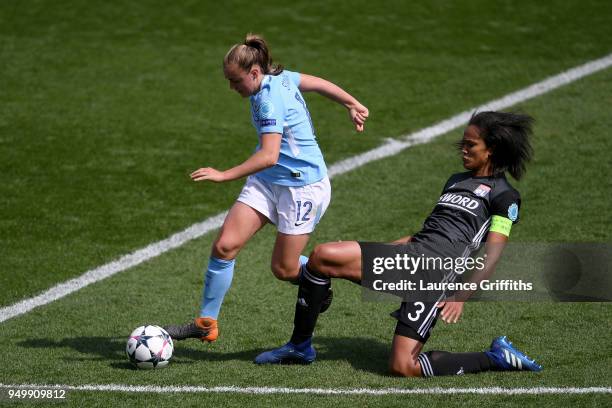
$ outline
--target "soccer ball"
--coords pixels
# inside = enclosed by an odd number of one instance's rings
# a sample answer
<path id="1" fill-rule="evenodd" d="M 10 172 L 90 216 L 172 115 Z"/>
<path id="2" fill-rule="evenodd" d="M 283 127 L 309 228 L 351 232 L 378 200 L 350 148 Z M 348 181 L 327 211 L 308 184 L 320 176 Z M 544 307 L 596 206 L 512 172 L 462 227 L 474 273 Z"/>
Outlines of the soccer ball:
<path id="1" fill-rule="evenodd" d="M 160 368 L 167 366 L 172 355 L 173 351 L 173 342 L 169 334 L 163 328 L 153 325 L 147 325 L 139 327 L 133 331 L 127 341 L 126 350 L 127 355 L 131 363 L 138 368 L 143 368 L 147 369 Z"/>

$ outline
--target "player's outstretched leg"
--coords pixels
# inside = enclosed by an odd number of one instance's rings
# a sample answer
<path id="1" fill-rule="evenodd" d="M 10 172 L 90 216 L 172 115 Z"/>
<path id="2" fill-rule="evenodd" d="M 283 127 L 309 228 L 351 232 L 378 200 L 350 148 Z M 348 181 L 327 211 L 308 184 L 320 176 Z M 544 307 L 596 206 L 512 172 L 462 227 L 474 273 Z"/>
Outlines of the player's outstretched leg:
<path id="1" fill-rule="evenodd" d="M 418 358 L 423 377 L 449 375 L 458 375 L 470 373 L 475 373 L 492 370 L 497 371 L 531 371 L 538 372 L 542 370 L 542 366 L 537 363 L 515 348 L 505 335 L 493 340 L 490 350 L 484 352 L 464 353 L 453 353 L 442 351 L 430 351 L 419 354 Z"/>
<path id="2" fill-rule="evenodd" d="M 330 287 L 327 295 L 323 301 L 321 306 L 320 313 L 325 313 L 330 307 L 333 301 L 333 291 L 331 287 Z M 300 276 L 301 276 L 303 268 L 305 268 L 308 262 L 309 258 L 301 254 L 299 258 L 300 266 L 300 274 L 296 280 L 290 282 L 295 285 L 299 285 Z"/>
<path id="3" fill-rule="evenodd" d="M 281 347 L 262 353 L 256 357 L 255 364 L 277 364 L 298 362 L 308 364 L 315 360 L 316 353 L 311 343 L 316 322 L 324 303 L 330 298 L 330 277 L 345 278 L 355 281 L 360 280 L 361 268 L 361 251 L 358 242 L 340 242 L 318 245 L 313 252 L 307 265 L 303 266 L 299 283 L 298 298 L 296 303 L 293 334 L 289 342 Z"/>
<path id="4" fill-rule="evenodd" d="M 487 356 L 485 352 L 477 352 L 455 353 L 434 350 L 419 354 L 418 359 L 421 369 L 421 376 L 426 377 L 452 375 L 461 375 L 471 373 L 477 373 L 491 370 L 493 366 L 491 361 Z"/>
<path id="5" fill-rule="evenodd" d="M 494 364 L 494 369 L 499 370 L 504 370 L 512 371 L 517 370 L 532 371 L 537 372 L 542 371 L 543 367 L 535 362 L 535 360 L 530 358 L 525 354 L 515 348 L 513 344 L 508 340 L 507 336 L 500 336 L 493 340 L 489 351 L 485 352 Z"/>
<path id="6" fill-rule="evenodd" d="M 295 363 L 308 364 L 314 361 L 316 356 L 316 352 L 311 343 L 312 336 L 323 301 L 327 298 L 330 286 L 330 279 L 320 275 L 315 272 L 309 271 L 307 267 L 303 267 L 300 277 L 300 283 L 298 293 L 298 297 L 295 308 L 294 331 L 290 341 L 286 344 L 278 348 L 262 353 L 256 357 L 255 363 L 260 364 L 284 364 Z"/>

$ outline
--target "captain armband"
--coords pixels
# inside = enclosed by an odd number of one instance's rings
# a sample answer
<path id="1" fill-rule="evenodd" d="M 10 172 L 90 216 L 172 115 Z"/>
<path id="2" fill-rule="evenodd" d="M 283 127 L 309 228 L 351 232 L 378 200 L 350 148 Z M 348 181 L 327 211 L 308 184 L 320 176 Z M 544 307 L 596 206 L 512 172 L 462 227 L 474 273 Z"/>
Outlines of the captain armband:
<path id="1" fill-rule="evenodd" d="M 488 232 L 496 232 L 509 237 L 511 229 L 513 222 L 508 218 L 502 216 L 496 215 L 492 215 L 491 225 Z"/>

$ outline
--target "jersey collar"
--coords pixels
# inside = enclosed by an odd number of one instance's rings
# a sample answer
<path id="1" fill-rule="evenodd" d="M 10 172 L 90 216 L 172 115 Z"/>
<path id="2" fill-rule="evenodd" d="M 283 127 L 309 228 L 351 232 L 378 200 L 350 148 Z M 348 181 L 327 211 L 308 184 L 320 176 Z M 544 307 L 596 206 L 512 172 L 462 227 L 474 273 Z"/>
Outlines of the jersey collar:
<path id="1" fill-rule="evenodd" d="M 256 94 L 250 96 L 250 98 L 253 102 L 256 98 L 258 98 L 265 85 L 267 85 L 270 80 L 271 80 L 270 75 L 265 74 L 260 84 L 260 88 Z"/>

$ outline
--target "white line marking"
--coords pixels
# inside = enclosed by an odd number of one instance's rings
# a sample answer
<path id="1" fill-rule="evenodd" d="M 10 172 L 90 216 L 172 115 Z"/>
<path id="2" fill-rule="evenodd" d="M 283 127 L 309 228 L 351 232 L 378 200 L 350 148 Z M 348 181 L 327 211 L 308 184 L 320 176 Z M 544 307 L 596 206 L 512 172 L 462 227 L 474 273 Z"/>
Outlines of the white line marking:
<path id="1" fill-rule="evenodd" d="M 51 385 L 39 384 L 0 384 L 0 389 L 56 389 L 64 389 L 70 391 L 94 391 L 165 394 L 170 393 L 228 393 L 261 395 L 266 394 L 307 394 L 330 395 L 386 395 L 409 394 L 432 395 L 463 394 L 498 395 L 530 395 L 553 394 L 612 394 L 612 387 L 546 387 L 512 388 L 493 387 L 477 388 L 443 388 L 439 387 L 425 388 L 383 388 L 379 389 L 365 388 L 344 389 L 340 388 L 298 388 L 276 387 L 250 387 L 228 386 L 207 387 L 199 386 L 146 386 L 115 384 L 64 385 L 56 384 Z"/>
<path id="2" fill-rule="evenodd" d="M 330 177 L 341 174 L 362 166 L 370 162 L 394 155 L 407 148 L 416 145 L 426 143 L 439 136 L 449 132 L 468 122 L 472 114 L 476 110 L 482 111 L 487 110 L 501 110 L 541 95 L 568 84 L 584 77 L 605 69 L 612 65 L 612 54 L 563 72 L 527 87 L 477 107 L 469 109 L 439 123 L 398 139 L 387 139 L 386 143 L 376 148 L 356 156 L 351 157 L 334 164 L 329 169 Z"/>
<path id="3" fill-rule="evenodd" d="M 412 146 L 426 143 L 468 122 L 474 110 L 501 110 L 533 98 L 612 66 L 612 54 L 600 59 L 592 61 L 549 78 L 485 104 L 465 111 L 431 126 L 397 139 L 388 139 L 379 147 L 336 163 L 329 167 L 328 173 L 330 178 L 349 172 L 371 162 L 395 155 Z M 0 309 L 0 323 L 12 318 L 28 312 L 37 307 L 45 305 L 94 283 L 149 260 L 201 236 L 221 226 L 227 211 L 209 218 L 167 238 L 111 262 L 91 270 L 78 277 L 59 284 L 36 296 L 22 300 L 14 304 Z"/>
<path id="4" fill-rule="evenodd" d="M 26 313 L 35 308 L 52 302 L 80 289 L 137 265 L 199 237 L 208 232 L 220 227 L 227 213 L 223 212 L 200 223 L 195 224 L 184 230 L 173 235 L 166 239 L 152 244 L 99 267 L 91 270 L 78 277 L 59 284 L 53 287 L 37 296 L 23 300 L 10 306 L 0 309 L 0 323 L 19 315 Z"/>

